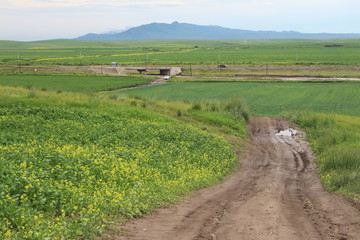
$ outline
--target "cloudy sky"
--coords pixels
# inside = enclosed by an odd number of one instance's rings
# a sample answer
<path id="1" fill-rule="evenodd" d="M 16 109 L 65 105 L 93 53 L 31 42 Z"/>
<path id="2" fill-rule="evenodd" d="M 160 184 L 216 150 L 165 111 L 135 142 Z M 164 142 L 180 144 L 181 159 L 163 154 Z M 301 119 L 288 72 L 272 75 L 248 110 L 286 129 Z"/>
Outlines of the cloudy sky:
<path id="1" fill-rule="evenodd" d="M 267 30 L 284 31 L 291 30 L 309 33 L 319 32 L 342 33 L 360 33 L 360 0 L 355 0 L 0 0 L 0 39 L 25 41 L 61 38 L 74 38 L 90 32 L 99 33 L 124 30 L 131 27 L 154 22 L 170 23 L 174 21 L 204 25 L 219 25 L 225 27 L 252 30 Z"/>

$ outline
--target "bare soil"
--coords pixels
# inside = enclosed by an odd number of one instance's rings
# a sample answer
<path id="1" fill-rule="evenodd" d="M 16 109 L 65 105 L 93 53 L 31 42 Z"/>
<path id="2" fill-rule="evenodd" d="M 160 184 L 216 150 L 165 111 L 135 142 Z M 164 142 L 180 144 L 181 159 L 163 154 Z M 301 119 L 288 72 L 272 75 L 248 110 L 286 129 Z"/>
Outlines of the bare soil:
<path id="1" fill-rule="evenodd" d="M 158 84 L 162 84 L 166 82 L 166 79 L 165 81 L 164 76 L 159 76 L 158 78 L 153 81 L 149 83 L 144 84 L 135 86 L 136 88 L 139 87 L 150 86 Z"/>
<path id="2" fill-rule="evenodd" d="M 218 185 L 195 192 L 193 196 L 170 208 L 162 209 L 138 219 L 130 220 L 121 227 L 122 235 L 107 234 L 109 239 L 134 240 L 236 240 L 242 239 L 271 240 L 295 240 L 299 239 L 330 240 L 336 239 L 341 240 L 360 239 L 360 213 L 358 204 L 350 202 L 342 196 L 329 193 L 324 190 L 316 173 L 313 155 L 308 144 L 303 140 L 304 132 L 292 137 L 279 136 L 275 135 L 278 131 L 296 127 L 284 120 L 264 117 L 253 117 L 250 121 L 249 130 L 251 134 L 251 141 L 248 146 L 246 153 L 240 156 L 241 166 L 238 171 Z"/>

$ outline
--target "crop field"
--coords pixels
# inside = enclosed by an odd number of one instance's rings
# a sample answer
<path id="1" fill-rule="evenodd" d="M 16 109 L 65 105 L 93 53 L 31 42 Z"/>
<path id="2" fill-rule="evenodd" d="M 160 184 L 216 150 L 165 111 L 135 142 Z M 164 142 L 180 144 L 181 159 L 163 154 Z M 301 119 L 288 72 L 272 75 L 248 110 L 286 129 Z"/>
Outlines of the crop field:
<path id="1" fill-rule="evenodd" d="M 360 110 L 359 106 L 360 100 L 360 84 L 356 83 L 303 83 L 299 82 L 293 83 L 289 82 L 283 83 L 258 83 L 254 82 L 214 83 L 171 83 L 159 86 L 154 86 L 138 89 L 121 90 L 117 93 L 124 95 L 138 96 L 142 97 L 175 101 L 188 101 L 193 102 L 212 99 L 212 100 L 225 101 L 234 96 L 241 96 L 245 101 L 251 113 L 261 115 L 276 115 L 287 110 L 310 110 L 318 112 L 337 113 L 355 116 L 360 116 Z"/>
<path id="2" fill-rule="evenodd" d="M 31 90 L 16 88 L 0 87 L 0 187 L 0 239 L 69 239 L 78 237 L 89 238 L 103 230 L 106 222 L 115 217 L 134 217 L 166 202 L 172 201 L 189 190 L 205 186 L 217 182 L 236 166 L 236 158 L 231 145 L 221 138 L 203 132 L 184 124 L 173 118 L 165 117 L 143 107 L 137 107 L 125 102 L 119 103 L 104 101 L 93 102 L 88 97 L 71 93 L 53 94 L 40 92 L 35 96 L 31 95 Z"/>
<path id="3" fill-rule="evenodd" d="M 45 91 L 47 90 L 52 91 L 61 91 L 84 92 L 92 92 L 116 89 L 134 86 L 150 82 L 154 78 L 144 77 L 122 76 L 113 76 L 77 75 L 29 75 L 18 74 L 14 75 L 0 75 L 0 86 L 7 86 L 20 87 Z"/>
<path id="4" fill-rule="evenodd" d="M 312 78 L 328 78 L 328 82 L 332 80 L 331 77 L 354 78 L 360 78 L 360 66 L 302 66 L 269 66 L 266 64 L 263 65 L 251 66 L 245 66 L 241 67 L 237 66 L 225 65 L 227 68 L 211 67 L 203 67 L 199 66 L 193 67 L 188 66 L 184 67 L 181 75 L 172 81 L 184 81 L 188 82 L 190 81 L 197 82 L 202 81 L 207 82 L 214 81 L 212 82 L 227 81 L 249 81 L 249 78 L 256 80 L 256 78 L 262 79 L 266 78 L 279 79 L 290 77 L 294 79 L 303 77 Z"/>
<path id="5" fill-rule="evenodd" d="M 251 115 L 284 117 L 294 122 L 305 130 L 317 158 L 320 178 L 327 189 L 360 201 L 360 151 L 360 82 L 316 81 L 299 82 L 263 79 L 256 79 L 256 75 L 295 75 L 360 78 L 360 42 L 356 39 L 335 39 L 331 40 L 232 40 L 210 41 L 177 40 L 151 41 L 85 41 L 59 40 L 32 42 L 0 41 L 0 239 L 93 239 L 115 220 L 137 217 L 167 203 L 176 201 L 193 190 L 217 183 L 235 169 L 239 164 L 235 152 L 241 150 L 248 135 L 246 125 Z M 117 61 L 122 65 L 153 65 L 162 66 L 177 65 L 183 67 L 183 76 L 174 77 L 166 83 L 138 88 L 129 87 L 150 82 L 156 78 L 140 75 L 118 76 L 115 67 L 103 74 L 103 67 Z M 227 64 L 225 69 L 218 68 L 217 64 Z"/>
<path id="6" fill-rule="evenodd" d="M 50 41 L 22 43 L 4 41 L 0 41 L 0 65 L 6 65 L 55 65 L 94 65 L 109 64 L 113 61 L 128 65 L 155 65 L 166 65 L 211 64 L 256 65 L 330 65 L 359 65 L 360 43 L 354 39 L 341 39 L 339 40 L 240 40 L 206 41 L 173 40 L 161 41 L 110 41 L 106 42 L 76 41 Z"/>

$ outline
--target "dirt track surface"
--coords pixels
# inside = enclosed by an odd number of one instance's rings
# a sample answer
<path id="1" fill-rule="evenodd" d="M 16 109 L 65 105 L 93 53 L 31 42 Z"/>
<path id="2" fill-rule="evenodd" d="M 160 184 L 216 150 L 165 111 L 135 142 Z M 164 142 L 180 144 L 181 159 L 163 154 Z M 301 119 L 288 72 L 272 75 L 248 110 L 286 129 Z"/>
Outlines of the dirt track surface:
<path id="1" fill-rule="evenodd" d="M 245 155 L 241 157 L 241 169 L 218 185 L 198 191 L 191 197 L 171 208 L 163 209 L 139 219 L 128 221 L 122 228 L 123 236 L 109 236 L 113 239 L 134 240 L 200 240 L 204 239 L 215 240 L 276 240 L 300 239 L 329 240 L 336 239 L 340 240 L 360 239 L 360 212 L 357 204 L 348 202 L 344 197 L 332 194 L 324 191 L 316 174 L 312 154 L 306 142 L 302 141 L 300 136 L 290 137 L 278 136 L 274 134 L 289 127 L 289 122 L 279 119 L 257 117 L 250 120 L 250 129 L 252 140 Z"/>

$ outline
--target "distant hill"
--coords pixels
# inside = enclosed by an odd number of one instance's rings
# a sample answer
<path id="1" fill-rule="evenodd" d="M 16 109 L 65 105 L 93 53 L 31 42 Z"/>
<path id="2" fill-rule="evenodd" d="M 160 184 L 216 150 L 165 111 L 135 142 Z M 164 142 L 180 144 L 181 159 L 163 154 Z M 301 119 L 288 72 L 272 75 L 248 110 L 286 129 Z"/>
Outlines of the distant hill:
<path id="1" fill-rule="evenodd" d="M 280 32 L 274 31 L 257 31 L 227 28 L 218 26 L 204 26 L 185 23 L 174 22 L 170 24 L 162 23 L 153 23 L 131 28 L 125 31 L 118 33 L 110 33 L 100 34 L 90 33 L 75 39 L 78 40 L 124 40 L 147 39 L 182 39 L 205 40 L 228 39 L 321 39 L 344 38 L 360 38 L 360 34 L 347 34 L 325 33 L 302 33 L 294 31 L 284 31 Z"/>

